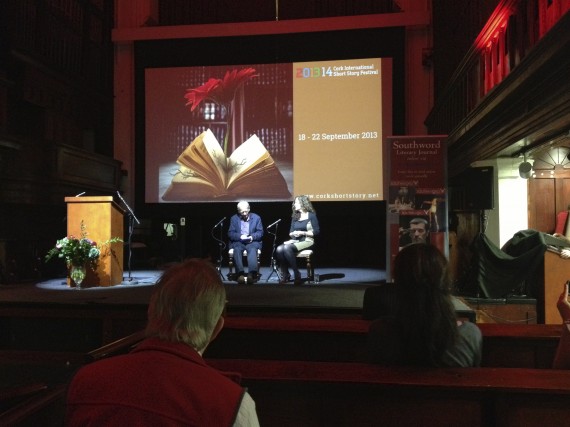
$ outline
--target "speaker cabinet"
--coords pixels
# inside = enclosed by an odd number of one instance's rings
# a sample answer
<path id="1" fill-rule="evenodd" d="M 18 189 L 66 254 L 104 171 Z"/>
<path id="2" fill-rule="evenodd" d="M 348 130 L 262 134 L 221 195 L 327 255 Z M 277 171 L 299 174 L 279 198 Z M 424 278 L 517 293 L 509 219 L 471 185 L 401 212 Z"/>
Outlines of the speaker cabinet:
<path id="1" fill-rule="evenodd" d="M 468 169 L 459 175 L 450 179 L 449 186 L 449 202 L 451 211 L 477 211 L 494 209 L 494 167 L 476 167 Z"/>

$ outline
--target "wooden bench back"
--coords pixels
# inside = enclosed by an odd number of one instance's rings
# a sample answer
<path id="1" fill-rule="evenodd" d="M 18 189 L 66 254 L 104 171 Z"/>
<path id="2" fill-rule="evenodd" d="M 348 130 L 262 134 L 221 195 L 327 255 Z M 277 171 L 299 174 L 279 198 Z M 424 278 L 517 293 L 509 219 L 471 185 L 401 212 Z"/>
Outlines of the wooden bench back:
<path id="1" fill-rule="evenodd" d="M 211 358 L 274 359 L 341 362 L 366 362 L 366 346 L 367 334 L 370 321 L 352 318 L 315 318 L 259 317 L 227 317 L 224 328 L 218 337 L 207 350 L 206 355 Z M 483 337 L 483 366 L 492 367 L 550 368 L 561 332 L 561 325 L 479 324 Z"/>
<path id="2" fill-rule="evenodd" d="M 509 368 L 471 368 L 441 369 L 398 367 L 388 367 L 359 363 L 262 360 L 209 359 L 208 363 L 219 370 L 240 373 L 242 385 L 247 387 L 255 401 L 261 425 L 298 426 L 425 426 L 512 426 L 543 427 L 547 425 L 558 425 L 570 415 L 570 371 Z"/>

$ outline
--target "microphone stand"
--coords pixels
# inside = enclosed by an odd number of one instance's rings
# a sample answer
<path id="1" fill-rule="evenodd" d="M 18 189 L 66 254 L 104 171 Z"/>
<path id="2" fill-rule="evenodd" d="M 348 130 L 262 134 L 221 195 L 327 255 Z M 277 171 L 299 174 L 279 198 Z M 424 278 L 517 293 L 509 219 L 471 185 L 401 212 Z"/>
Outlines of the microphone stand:
<path id="1" fill-rule="evenodd" d="M 217 225 L 212 228 L 212 236 L 218 243 L 219 250 L 219 254 L 218 259 L 216 263 L 216 269 L 222 280 L 225 280 L 223 273 L 222 275 L 223 252 L 226 246 L 222 236 L 223 230 L 223 226 L 225 218 L 224 217 Z M 219 238 L 214 237 L 214 231 L 216 227 L 219 227 Z"/>
<path id="2" fill-rule="evenodd" d="M 118 196 L 127 209 L 129 214 L 128 215 L 129 220 L 128 227 L 128 237 L 127 241 L 128 255 L 128 259 L 127 263 L 128 267 L 128 276 L 127 280 L 132 282 L 131 271 L 132 273 L 131 267 L 132 249 L 131 244 L 132 246 L 132 237 L 134 229 L 134 222 L 136 221 L 137 224 L 140 224 L 140 222 L 136 216 L 131 208 L 121 195 L 119 191 L 116 192 Z"/>
<path id="3" fill-rule="evenodd" d="M 268 228 L 268 233 L 273 235 L 273 242 L 271 258 L 271 266 L 272 270 L 270 274 L 267 278 L 266 283 L 268 283 L 270 278 L 272 277 L 274 273 L 275 273 L 278 280 L 279 282 L 281 280 L 281 276 L 279 271 L 277 267 L 277 262 L 275 258 L 276 244 L 277 233 L 278 227 L 278 221 L 275 225 L 275 232 L 271 232 Z"/>

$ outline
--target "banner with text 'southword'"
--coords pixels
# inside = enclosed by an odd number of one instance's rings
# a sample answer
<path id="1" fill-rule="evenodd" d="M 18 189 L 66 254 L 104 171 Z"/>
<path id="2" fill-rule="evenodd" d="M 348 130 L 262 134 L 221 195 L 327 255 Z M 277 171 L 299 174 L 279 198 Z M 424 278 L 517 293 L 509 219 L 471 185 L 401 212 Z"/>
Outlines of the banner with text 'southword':
<path id="1" fill-rule="evenodd" d="M 387 238 L 388 244 L 387 277 L 391 277 L 391 267 L 396 254 L 404 247 L 410 244 L 424 242 L 437 246 L 447 257 L 448 253 L 447 173 L 446 136 L 438 135 L 430 136 L 390 136 L 386 138 L 387 150 L 389 157 L 389 177 L 385 191 L 387 203 Z"/>

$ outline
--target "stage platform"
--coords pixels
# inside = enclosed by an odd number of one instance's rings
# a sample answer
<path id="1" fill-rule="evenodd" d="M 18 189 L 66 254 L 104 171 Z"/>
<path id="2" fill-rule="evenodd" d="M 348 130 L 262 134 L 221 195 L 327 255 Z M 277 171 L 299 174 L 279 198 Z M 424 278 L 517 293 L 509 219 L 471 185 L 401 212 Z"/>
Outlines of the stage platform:
<path id="1" fill-rule="evenodd" d="M 254 284 L 246 285 L 228 281 L 223 277 L 228 299 L 228 314 L 278 314 L 282 313 L 329 314 L 360 316 L 362 313 L 364 294 L 368 287 L 379 285 L 385 281 L 385 274 L 384 270 L 349 268 L 320 268 L 314 273 L 319 275 L 319 283 L 306 283 L 296 286 L 291 283 L 279 285 L 277 275 L 268 268 L 262 268 L 260 280 Z M 0 306 L 27 306 L 42 305 L 71 306 L 75 308 L 88 307 L 92 309 L 99 307 L 113 307 L 117 309 L 123 306 L 139 311 L 145 310 L 154 286 L 162 274 L 162 270 L 140 270 L 125 274 L 122 284 L 109 287 L 97 287 L 77 289 L 67 285 L 65 278 L 58 278 L 37 283 L 6 285 L 0 286 Z M 474 321 L 474 311 L 459 299 L 454 297 L 454 303 L 458 312 L 465 314 Z"/>
<path id="2" fill-rule="evenodd" d="M 20 283 L 0 286 L 0 337 L 7 341 L 3 347 L 18 350 L 75 351 L 79 348 L 86 351 L 111 342 L 143 329 L 146 324 L 148 301 L 163 270 L 136 270 L 124 276 L 124 281 L 115 287 L 69 288 L 64 277 L 33 283 Z M 279 285 L 276 275 L 271 276 L 269 267 L 261 271 L 261 280 L 254 285 L 243 285 L 224 280 L 228 300 L 227 315 L 231 317 L 288 317 L 364 319 L 363 303 L 366 290 L 379 285 L 385 281 L 385 272 L 381 270 L 349 268 L 318 268 L 320 282 L 296 286 L 292 284 Z M 454 298 L 454 304 L 459 315 L 475 321 L 475 312 L 458 298 Z"/>
<path id="3" fill-rule="evenodd" d="M 228 311 L 233 312 L 267 310 L 283 311 L 292 310 L 308 311 L 337 310 L 358 311 L 362 310 L 363 294 L 367 287 L 381 284 L 385 279 L 385 271 L 377 269 L 345 268 L 317 268 L 314 273 L 319 275 L 319 283 L 304 283 L 300 286 L 295 286 L 291 283 L 283 285 L 279 285 L 277 274 L 268 267 L 261 267 L 261 280 L 252 285 L 239 285 L 235 282 L 226 280 L 227 268 L 221 272 L 228 296 Z M 137 270 L 130 273 L 125 272 L 123 282 L 117 286 L 76 289 L 67 286 L 65 278 L 53 279 L 37 283 L 6 285 L 0 285 L 0 299 L 1 303 L 20 304 L 44 303 L 83 305 L 147 305 L 154 285 L 162 274 L 162 270 Z"/>

